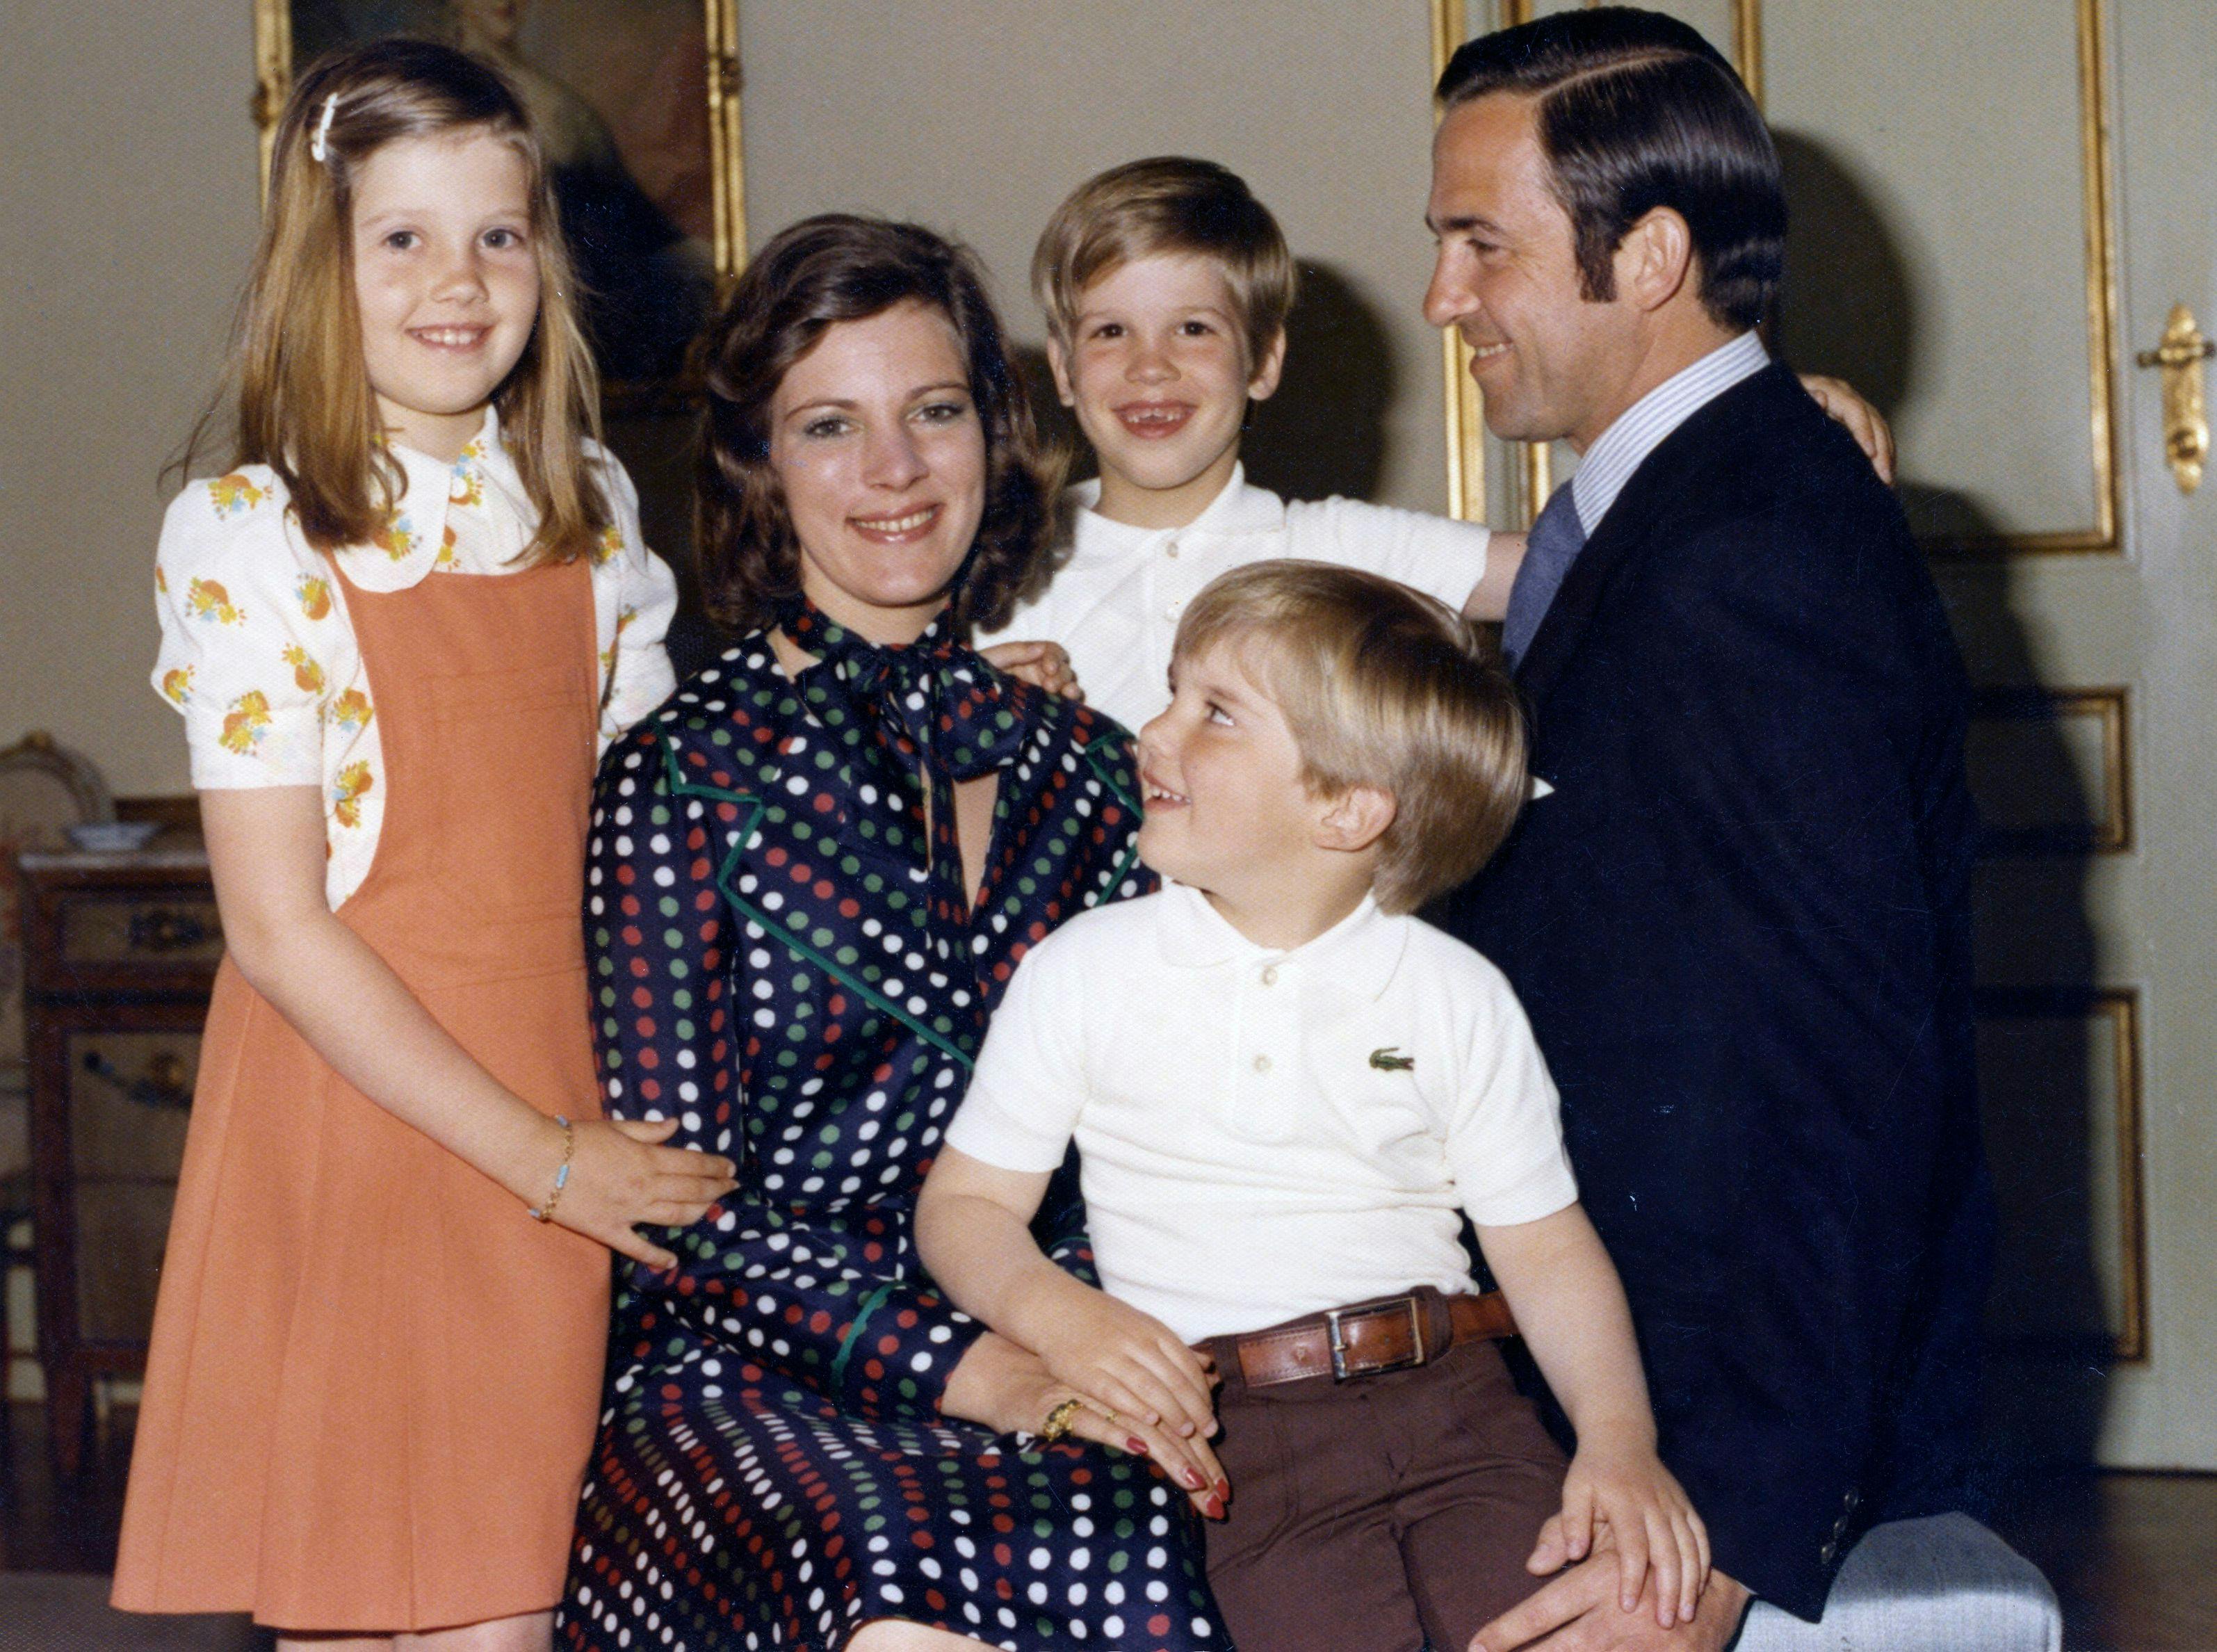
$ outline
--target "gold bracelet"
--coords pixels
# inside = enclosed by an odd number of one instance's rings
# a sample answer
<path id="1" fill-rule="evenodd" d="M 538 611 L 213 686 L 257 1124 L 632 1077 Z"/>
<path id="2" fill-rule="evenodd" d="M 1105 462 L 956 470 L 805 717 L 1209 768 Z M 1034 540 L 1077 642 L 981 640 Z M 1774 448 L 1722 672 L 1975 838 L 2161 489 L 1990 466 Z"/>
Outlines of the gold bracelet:
<path id="1" fill-rule="evenodd" d="M 1083 1408 L 1083 1401 L 1074 1396 L 1061 1401 L 1049 1411 L 1037 1437 L 1042 1444 L 1051 1444 L 1059 1440 L 1070 1432 L 1071 1420 Z"/>
<path id="2" fill-rule="evenodd" d="M 528 1214 L 533 1220 L 543 1223 L 551 1222 L 570 1176 L 576 1137 L 574 1127 L 566 1117 L 556 1116 L 555 1121 L 564 1131 L 565 1144 L 562 1160 L 553 1177 L 551 1192 L 542 1205 L 528 1207 Z"/>

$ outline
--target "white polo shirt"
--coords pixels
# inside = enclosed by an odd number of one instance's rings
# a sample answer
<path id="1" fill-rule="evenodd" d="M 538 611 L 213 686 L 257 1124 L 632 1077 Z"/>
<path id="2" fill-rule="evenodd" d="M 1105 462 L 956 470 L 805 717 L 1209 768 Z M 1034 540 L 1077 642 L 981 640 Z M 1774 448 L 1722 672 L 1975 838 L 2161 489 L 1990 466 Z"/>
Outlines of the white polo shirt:
<path id="1" fill-rule="evenodd" d="M 1237 467 L 1226 488 L 1194 522 L 1180 529 L 1146 529 L 1109 520 L 1097 513 L 1098 480 L 1078 485 L 1064 496 L 1071 541 L 1053 554 L 1056 567 L 1044 592 L 1020 605 L 1007 627 L 974 639 L 979 647 L 1009 640 L 1053 640 L 1069 652 L 1089 702 L 1135 732 L 1168 706 L 1167 672 L 1177 622 L 1194 597 L 1215 577 L 1232 568 L 1276 557 L 1318 560 L 1375 572 L 1434 596 L 1459 613 L 1484 573 L 1491 531 L 1482 525 L 1337 498 L 1288 504 L 1273 492 L 1248 486 Z"/>
<path id="2" fill-rule="evenodd" d="M 1562 1145 L 1556 1094 L 1520 1006 L 1502 974 L 1471 948 L 1411 917 L 1383 915 L 1370 900 L 1327 933 L 1288 953 L 1257 946 L 1240 935 L 1195 890 L 1174 884 L 1153 895 L 1079 914 L 1030 951 L 1010 984 L 947 1142 L 975 1158 L 1010 1170 L 1049 1172 L 1077 1141 L 1094 1250 L 1106 1289 L 1196 1341 L 1430 1284 L 1448 1293 L 1473 1289 L 1459 1234 L 1462 1213 L 1487 1226 L 1535 1221 L 1574 1202 L 1576 1187 Z"/>

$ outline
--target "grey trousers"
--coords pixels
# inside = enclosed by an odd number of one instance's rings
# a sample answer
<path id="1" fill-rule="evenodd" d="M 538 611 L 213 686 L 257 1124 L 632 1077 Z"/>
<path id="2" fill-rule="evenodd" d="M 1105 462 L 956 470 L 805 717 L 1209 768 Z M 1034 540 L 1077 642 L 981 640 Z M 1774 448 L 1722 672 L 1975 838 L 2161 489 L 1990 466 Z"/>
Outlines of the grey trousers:
<path id="1" fill-rule="evenodd" d="M 1812 1624 L 1758 1600 L 1747 1615 L 1734 1652 L 2060 1652 L 2061 1618 L 2053 1590 L 2040 1572 L 1984 1525 L 1960 1513 L 1876 1525 L 1856 1544 L 1837 1575 L 1821 1622 Z"/>

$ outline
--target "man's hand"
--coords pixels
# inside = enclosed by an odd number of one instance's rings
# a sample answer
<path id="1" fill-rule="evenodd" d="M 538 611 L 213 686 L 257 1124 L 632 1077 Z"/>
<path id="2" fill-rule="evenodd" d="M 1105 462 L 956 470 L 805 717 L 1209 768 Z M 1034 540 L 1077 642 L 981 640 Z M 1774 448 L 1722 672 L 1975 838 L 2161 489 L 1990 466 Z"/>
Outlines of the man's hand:
<path id="1" fill-rule="evenodd" d="M 1636 1608 L 1626 1612 L 1620 1603 L 1617 1556 L 1604 1548 L 1559 1575 L 1532 1597 L 1479 1630 L 1467 1652 L 1512 1652 L 1528 1646 L 1535 1652 L 1721 1652 L 1737 1630 L 1751 1597 L 1745 1588 L 1721 1571 L 1713 1569 L 1693 1618 L 1667 1630 L 1658 1626 L 1653 1608 L 1653 1584 Z"/>

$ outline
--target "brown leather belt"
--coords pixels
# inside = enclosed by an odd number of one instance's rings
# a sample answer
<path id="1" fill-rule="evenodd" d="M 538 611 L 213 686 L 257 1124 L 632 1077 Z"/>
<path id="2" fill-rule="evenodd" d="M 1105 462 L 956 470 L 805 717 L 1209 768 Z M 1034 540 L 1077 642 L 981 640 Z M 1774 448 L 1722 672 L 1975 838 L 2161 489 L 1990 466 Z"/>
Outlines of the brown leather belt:
<path id="1" fill-rule="evenodd" d="M 1248 1388 L 1328 1376 L 1338 1381 L 1423 1365 L 1467 1340 L 1504 1338 L 1516 1334 L 1512 1312 L 1500 1292 L 1448 1296 L 1424 1285 L 1404 1296 L 1355 1304 L 1251 1333 L 1212 1338 L 1203 1346 L 1226 1377 L 1236 1373 Z"/>

